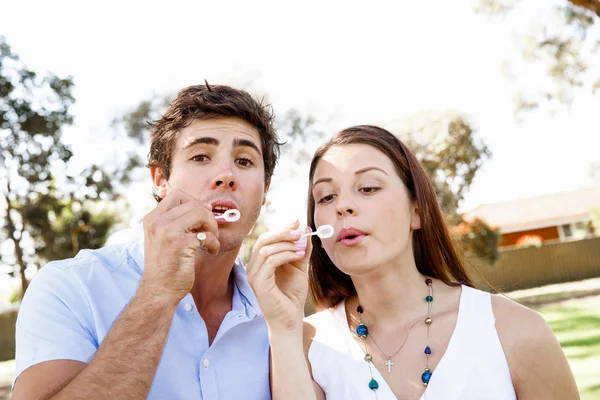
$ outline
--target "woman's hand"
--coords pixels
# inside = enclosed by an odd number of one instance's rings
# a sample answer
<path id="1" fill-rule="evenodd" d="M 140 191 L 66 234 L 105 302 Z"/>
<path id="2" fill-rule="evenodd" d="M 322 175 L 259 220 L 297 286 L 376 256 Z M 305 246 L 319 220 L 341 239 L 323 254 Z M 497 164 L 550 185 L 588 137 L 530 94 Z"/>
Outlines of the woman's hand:
<path id="1" fill-rule="evenodd" d="M 255 243 L 247 269 L 248 280 L 256 295 L 269 328 L 270 332 L 302 331 L 302 323 L 304 315 L 304 305 L 306 300 L 308 288 L 308 273 L 307 269 L 312 247 L 310 238 L 301 238 L 301 233 L 310 232 L 310 227 L 304 231 L 298 230 L 299 222 L 297 221 L 281 232 L 262 234 Z"/>

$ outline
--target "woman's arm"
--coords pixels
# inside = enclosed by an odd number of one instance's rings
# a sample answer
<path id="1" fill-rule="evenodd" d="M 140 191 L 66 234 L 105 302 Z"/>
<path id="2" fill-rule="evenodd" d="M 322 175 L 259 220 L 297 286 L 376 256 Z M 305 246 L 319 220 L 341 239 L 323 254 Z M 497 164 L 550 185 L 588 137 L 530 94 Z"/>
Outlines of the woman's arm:
<path id="1" fill-rule="evenodd" d="M 311 249 L 311 241 L 302 240 L 298 221 L 287 229 L 277 233 L 266 233 L 260 236 L 254 246 L 251 258 L 247 266 L 248 280 L 257 297 L 267 324 L 271 349 L 271 385 L 273 400 L 319 399 L 316 395 L 304 349 L 303 333 L 304 329 L 303 317 L 308 288 L 308 274 L 307 270 Z"/>
<path id="2" fill-rule="evenodd" d="M 576 399 L 580 398 L 574 377 L 567 360 L 552 330 L 540 314 L 507 298 L 495 294 L 492 298 L 492 305 L 496 321 L 496 328 L 508 362 L 514 387 L 519 400 L 533 400 L 540 399 L 551 400 Z"/>

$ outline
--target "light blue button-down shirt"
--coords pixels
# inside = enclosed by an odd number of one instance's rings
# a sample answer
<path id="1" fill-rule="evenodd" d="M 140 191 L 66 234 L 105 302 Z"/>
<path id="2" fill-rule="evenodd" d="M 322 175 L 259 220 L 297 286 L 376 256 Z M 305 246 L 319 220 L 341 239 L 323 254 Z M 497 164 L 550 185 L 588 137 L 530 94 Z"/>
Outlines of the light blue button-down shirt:
<path id="1" fill-rule="evenodd" d="M 35 364 L 51 360 L 67 359 L 88 362 L 102 343 L 113 324 L 135 294 L 143 272 L 143 233 L 141 225 L 132 233 L 132 240 L 126 243 L 107 246 L 101 249 L 81 251 L 75 258 L 51 263 L 43 267 L 31 282 L 21 305 L 16 326 L 16 363 L 15 380 L 22 371 Z M 234 267 L 234 287 L 231 310 L 224 319 L 212 344 L 209 346 L 206 326 L 189 294 L 181 301 L 174 316 L 163 354 L 149 394 L 149 399 L 270 399 L 269 370 L 269 346 L 266 324 L 254 295 L 248 283 L 244 267 L 238 258 Z"/>

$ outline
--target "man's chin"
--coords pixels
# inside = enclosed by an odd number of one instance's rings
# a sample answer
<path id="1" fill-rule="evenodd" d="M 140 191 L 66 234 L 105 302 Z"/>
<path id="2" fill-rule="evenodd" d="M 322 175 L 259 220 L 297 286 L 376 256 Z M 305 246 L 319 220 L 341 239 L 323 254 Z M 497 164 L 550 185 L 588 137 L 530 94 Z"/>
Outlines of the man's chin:
<path id="1" fill-rule="evenodd" d="M 241 237 L 226 235 L 222 235 L 220 238 L 220 244 L 219 255 L 227 254 L 234 251 L 237 253 L 241 247 L 244 239 Z"/>

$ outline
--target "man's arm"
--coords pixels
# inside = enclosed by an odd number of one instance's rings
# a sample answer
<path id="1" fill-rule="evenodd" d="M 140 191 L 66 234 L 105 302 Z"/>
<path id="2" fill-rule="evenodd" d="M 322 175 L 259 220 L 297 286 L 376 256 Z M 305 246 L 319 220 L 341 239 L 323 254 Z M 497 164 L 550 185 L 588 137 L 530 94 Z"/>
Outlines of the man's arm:
<path id="1" fill-rule="evenodd" d="M 219 251 L 218 227 L 210 206 L 179 190 L 173 190 L 157 207 L 144 218 L 144 272 L 136 294 L 117 320 L 100 346 L 89 333 L 91 328 L 83 326 L 79 316 L 75 316 L 71 307 L 77 307 L 84 299 L 78 298 L 72 287 L 64 284 L 68 281 L 52 275 L 54 270 L 41 269 L 42 278 L 34 280 L 24 299 L 19 315 L 23 322 L 17 322 L 17 369 L 28 367 L 21 372 L 15 384 L 13 399 L 119 399 L 146 398 L 152 385 L 176 308 L 180 301 L 192 288 L 195 277 L 195 254 L 200 245 L 195 232 L 206 231 L 205 249 L 211 255 Z M 54 379 L 41 376 L 50 369 Z M 93 354 L 94 356 L 87 366 L 83 363 Z M 75 361 L 64 361 L 68 358 Z"/>
<path id="2" fill-rule="evenodd" d="M 22 373 L 15 384 L 12 400 L 29 399 L 126 399 L 147 397 L 159 363 L 174 314 L 178 303 L 165 298 L 155 297 L 141 288 L 114 325 L 89 365 L 77 361 L 67 360 L 49 361 L 32 366 Z"/>

